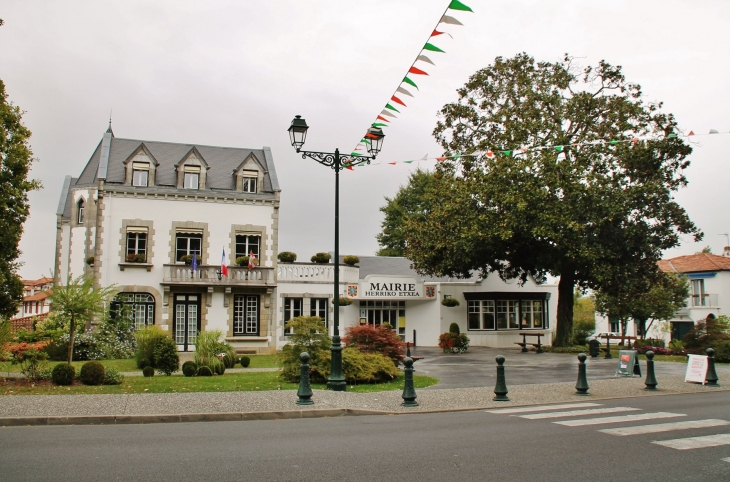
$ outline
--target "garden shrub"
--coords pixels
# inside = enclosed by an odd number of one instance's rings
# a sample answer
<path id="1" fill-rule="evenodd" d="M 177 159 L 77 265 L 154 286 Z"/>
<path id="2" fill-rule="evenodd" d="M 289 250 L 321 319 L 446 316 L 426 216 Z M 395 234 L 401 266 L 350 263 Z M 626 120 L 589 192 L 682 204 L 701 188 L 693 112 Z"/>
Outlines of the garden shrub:
<path id="1" fill-rule="evenodd" d="M 48 357 L 47 353 L 44 351 L 48 344 L 48 341 L 39 341 L 34 343 L 23 342 L 13 343 L 7 343 L 4 349 L 10 353 L 11 364 L 16 365 L 20 365 L 21 372 L 30 381 L 41 380 L 41 371 L 44 367 L 43 363 Z"/>
<path id="2" fill-rule="evenodd" d="M 198 367 L 207 366 L 215 373 L 217 365 L 224 365 L 219 356 L 221 353 L 225 353 L 229 345 L 222 341 L 224 333 L 220 330 L 206 330 L 208 331 L 199 332 L 196 341 L 195 363 Z"/>
<path id="3" fill-rule="evenodd" d="M 66 386 L 72 384 L 75 377 L 75 367 L 66 363 L 59 363 L 53 368 L 51 377 L 52 381 L 55 385 L 61 385 Z"/>
<path id="4" fill-rule="evenodd" d="M 572 339 L 573 345 L 580 346 L 585 345 L 589 336 L 595 332 L 595 319 L 580 319 L 574 321 L 573 330 L 573 335 Z"/>
<path id="5" fill-rule="evenodd" d="M 240 359 L 240 363 L 243 368 L 247 368 L 250 364 L 250 357 L 246 356 L 242 356 Z"/>
<path id="6" fill-rule="evenodd" d="M 657 346 L 643 345 L 645 346 L 635 347 L 636 351 L 640 354 L 644 354 L 648 351 L 652 351 L 656 355 L 672 355 L 681 356 L 686 355 L 686 350 L 675 350 Z"/>
<path id="7" fill-rule="evenodd" d="M 103 384 L 105 377 L 105 370 L 103 365 L 97 361 L 88 361 L 82 365 L 79 376 L 80 381 L 85 385 L 99 385 Z"/>
<path id="8" fill-rule="evenodd" d="M 249 256 L 240 256 L 235 259 L 235 264 L 240 267 L 244 267 L 248 266 L 249 260 Z"/>
<path id="9" fill-rule="evenodd" d="M 730 318 L 724 314 L 717 318 L 712 315 L 710 315 L 703 321 L 697 322 L 689 332 L 684 336 L 683 341 L 686 349 L 688 353 L 704 355 L 707 348 L 716 346 L 722 342 L 730 339 Z"/>
<path id="10" fill-rule="evenodd" d="M 198 376 L 211 376 L 214 374 L 213 373 L 210 367 L 206 366 L 200 366 L 198 370 Z"/>
<path id="11" fill-rule="evenodd" d="M 169 376 L 174 372 L 179 370 L 180 365 L 176 342 L 170 337 L 166 336 L 161 338 L 157 338 L 154 348 L 153 355 L 153 364 L 159 373 Z"/>
<path id="12" fill-rule="evenodd" d="M 296 261 L 297 257 L 295 253 L 287 251 L 282 251 L 284 252 L 279 252 L 277 256 L 280 263 L 292 263 Z"/>
<path id="13" fill-rule="evenodd" d="M 460 334 L 460 328 L 458 324 L 459 323 L 452 322 L 449 327 L 449 333 L 456 334 Z"/>
<path id="14" fill-rule="evenodd" d="M 74 339 L 73 359 L 79 361 L 124 358 L 129 358 L 134 355 L 136 346 L 133 321 L 130 317 L 113 313 L 106 315 L 101 324 L 89 331 L 85 331 L 83 324 L 79 323 Z M 48 318 L 36 327 L 41 336 L 51 340 L 46 350 L 51 360 L 58 360 L 65 361 L 67 357 L 69 338 L 67 320 L 62 316 L 56 315 Z"/>
<path id="15" fill-rule="evenodd" d="M 393 380 L 397 375 L 398 369 L 390 358 L 378 353 L 364 353 L 354 347 L 348 346 L 342 352 L 343 375 L 348 384 L 367 383 L 379 383 Z M 329 352 L 324 361 L 319 376 L 325 380 L 329 377 L 331 364 Z"/>
<path id="16" fill-rule="evenodd" d="M 673 339 L 675 340 L 671 340 L 669 344 L 669 348 L 673 350 L 684 350 L 685 348 L 683 341 L 678 339 Z"/>
<path id="17" fill-rule="evenodd" d="M 438 346 L 442 349 L 444 353 L 463 353 L 468 351 L 469 339 L 466 334 L 458 333 L 444 333 L 439 336 Z"/>
<path id="18" fill-rule="evenodd" d="M 349 266 L 353 266 L 356 264 L 360 262 L 360 260 L 358 256 L 352 255 L 347 255 L 343 257 L 343 263 Z"/>
<path id="19" fill-rule="evenodd" d="M 195 376 L 197 372 L 197 366 L 194 361 L 189 360 L 185 362 L 184 362 L 182 366 L 182 371 L 184 375 L 184 376 L 189 377 Z"/>
<path id="20" fill-rule="evenodd" d="M 721 363 L 730 363 L 730 340 L 726 340 L 717 344 L 713 348 L 715 352 L 714 355 L 715 361 Z"/>
<path id="21" fill-rule="evenodd" d="M 344 339 L 343 340 L 348 346 L 352 346 L 364 353 L 378 353 L 390 358 L 396 367 L 404 358 L 404 353 L 405 345 L 395 331 L 391 329 L 389 325 L 375 325 L 365 324 L 363 325 L 346 327 Z"/>
<path id="22" fill-rule="evenodd" d="M 306 352 L 310 355 L 311 379 L 314 384 L 326 380 L 321 374 L 329 370 L 331 340 L 324 323 L 320 317 L 302 316 L 293 318 L 286 324 L 286 329 L 293 328 L 293 334 L 288 337 L 289 343 L 284 346 L 279 354 L 279 358 L 282 366 L 281 376 L 284 380 L 295 383 L 299 382 L 300 362 L 299 356 L 302 352 Z"/>
<path id="23" fill-rule="evenodd" d="M 124 376 L 119 371 L 112 367 L 106 367 L 105 370 L 105 374 L 103 382 L 104 385 L 121 385 L 124 380 Z"/>
<path id="24" fill-rule="evenodd" d="M 659 347 L 663 348 L 667 345 L 664 339 L 659 339 L 645 338 L 647 339 L 639 339 L 635 340 L 634 344 L 634 348 L 639 348 L 645 346 L 655 347 Z"/>
<path id="25" fill-rule="evenodd" d="M 216 375 L 224 375 L 225 371 L 226 368 L 224 363 L 220 363 L 216 365 L 214 370 Z"/>
<path id="26" fill-rule="evenodd" d="M 316 263 L 325 264 L 330 262 L 331 256 L 329 253 L 325 252 L 319 252 L 317 253 L 311 257 L 311 262 Z"/>
<path id="27" fill-rule="evenodd" d="M 153 377 L 155 373 L 155 371 L 153 367 L 151 366 L 146 366 L 142 371 L 144 377 Z"/>
<path id="28" fill-rule="evenodd" d="M 578 345 L 563 347 L 555 347 L 548 345 L 542 345 L 542 350 L 549 353 L 568 353 L 573 354 L 588 353 L 589 351 L 588 347 L 584 345 Z"/>
<path id="29" fill-rule="evenodd" d="M 135 335 L 137 346 L 134 354 L 137 367 L 142 369 L 149 365 L 155 368 L 154 363 L 154 350 L 158 340 L 165 338 L 169 338 L 166 332 L 157 326 L 155 324 L 136 331 Z"/>
<path id="30" fill-rule="evenodd" d="M 232 345 L 226 343 L 224 346 L 223 365 L 224 363 L 225 368 L 233 368 L 236 363 L 238 358 L 235 350 Z"/>

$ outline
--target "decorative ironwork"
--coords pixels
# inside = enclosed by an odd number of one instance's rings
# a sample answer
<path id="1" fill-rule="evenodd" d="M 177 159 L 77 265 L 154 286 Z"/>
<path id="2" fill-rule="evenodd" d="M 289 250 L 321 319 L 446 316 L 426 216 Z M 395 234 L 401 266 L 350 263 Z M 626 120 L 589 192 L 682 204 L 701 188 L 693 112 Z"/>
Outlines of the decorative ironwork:
<path id="1" fill-rule="evenodd" d="M 345 155 L 337 153 L 330 153 L 310 151 L 297 151 L 302 154 L 302 159 L 310 158 L 325 166 L 330 167 L 337 171 L 341 170 L 348 167 L 353 167 L 365 164 L 369 164 L 376 157 L 364 156 Z"/>

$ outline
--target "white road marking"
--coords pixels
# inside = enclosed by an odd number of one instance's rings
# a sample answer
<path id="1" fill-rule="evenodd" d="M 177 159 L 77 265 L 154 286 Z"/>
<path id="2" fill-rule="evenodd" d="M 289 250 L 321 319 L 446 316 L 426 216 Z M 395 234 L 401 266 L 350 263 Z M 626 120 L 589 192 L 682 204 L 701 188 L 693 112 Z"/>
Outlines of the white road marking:
<path id="1" fill-rule="evenodd" d="M 730 457 L 725 458 L 721 459 L 721 460 L 726 462 L 730 462 Z"/>
<path id="2" fill-rule="evenodd" d="M 700 420 L 686 421 L 628 427 L 598 430 L 601 432 L 613 435 L 620 436 L 636 435 L 671 431 L 676 430 L 681 430 L 712 427 L 730 425 L 729 421 L 717 419 Z"/>
<path id="3" fill-rule="evenodd" d="M 543 406 L 524 407 L 487 410 L 484 412 L 498 414 L 512 413 L 533 412 L 574 408 L 588 407 L 601 406 L 601 404 L 593 403 L 574 403 L 572 404 L 549 405 Z"/>
<path id="4" fill-rule="evenodd" d="M 730 445 L 730 433 L 726 434 L 721 434 L 705 436 L 659 441 L 653 441 L 652 443 L 680 450 L 696 449 L 703 448 L 726 445 Z"/>
<path id="5" fill-rule="evenodd" d="M 579 426 L 605 424 L 614 423 L 631 422 L 635 421 L 665 418 L 670 418 L 687 416 L 684 414 L 661 412 L 655 412 L 653 413 L 646 413 L 630 415 L 584 419 L 554 422 L 552 423 L 568 426 Z"/>
<path id="6" fill-rule="evenodd" d="M 522 415 L 514 415 L 522 418 L 531 419 L 545 419 L 550 418 L 573 417 L 588 415 L 594 415 L 606 413 L 612 413 L 630 411 L 636 411 L 642 409 L 627 407 L 613 407 L 609 408 L 593 409 L 558 412 Z"/>

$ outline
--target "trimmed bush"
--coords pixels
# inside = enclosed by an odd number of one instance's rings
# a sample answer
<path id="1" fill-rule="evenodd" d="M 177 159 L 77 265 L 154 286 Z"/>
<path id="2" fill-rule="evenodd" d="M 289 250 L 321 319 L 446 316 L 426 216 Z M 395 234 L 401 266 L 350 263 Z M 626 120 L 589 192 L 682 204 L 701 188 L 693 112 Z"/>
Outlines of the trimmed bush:
<path id="1" fill-rule="evenodd" d="M 250 364 L 250 357 L 246 356 L 242 356 L 240 359 L 240 363 L 243 368 L 247 368 Z"/>
<path id="2" fill-rule="evenodd" d="M 179 356 L 176 343 L 171 337 L 165 335 L 165 337 L 157 339 L 154 349 L 154 354 L 153 363 L 159 373 L 169 376 L 174 372 L 178 370 L 180 366 L 179 361 Z"/>
<path id="3" fill-rule="evenodd" d="M 189 360 L 182 364 L 182 371 L 184 375 L 184 376 L 189 377 L 195 376 L 197 372 L 197 366 L 194 361 Z"/>
<path id="4" fill-rule="evenodd" d="M 147 366 L 142 370 L 144 378 L 145 377 L 153 377 L 155 373 L 155 372 L 154 368 L 150 366 Z"/>
<path id="5" fill-rule="evenodd" d="M 121 385 L 124 380 L 124 376 L 115 369 L 110 367 L 105 369 L 105 375 L 103 383 L 105 385 Z"/>
<path id="6" fill-rule="evenodd" d="M 135 332 L 135 336 L 137 345 L 135 352 L 135 360 L 138 368 L 143 369 L 147 366 L 151 366 L 155 368 L 154 350 L 157 343 L 160 339 L 169 338 L 166 332 L 157 326 L 156 325 L 152 325 L 139 330 Z"/>
<path id="7" fill-rule="evenodd" d="M 348 346 L 342 351 L 343 374 L 347 383 L 351 384 L 364 383 L 378 383 L 392 381 L 397 376 L 398 370 L 391 359 L 379 353 L 363 353 L 354 347 Z M 319 374 L 322 378 L 326 379 L 329 375 L 330 369 L 330 358 L 326 357 L 327 363 L 324 363 Z"/>
<path id="8" fill-rule="evenodd" d="M 297 257 L 296 253 L 285 251 L 281 252 L 279 252 L 277 256 L 280 263 L 292 263 L 296 261 Z"/>
<path id="9" fill-rule="evenodd" d="M 211 376 L 214 374 L 213 373 L 210 367 L 206 366 L 200 366 L 198 370 L 198 376 Z"/>
<path id="10" fill-rule="evenodd" d="M 311 262 L 315 263 L 326 264 L 330 262 L 331 256 L 329 253 L 323 252 L 319 252 L 317 253 L 311 257 Z"/>
<path id="11" fill-rule="evenodd" d="M 468 351 L 469 339 L 466 334 L 456 333 L 444 333 L 439 336 L 438 346 L 442 349 L 444 353 L 463 353 Z"/>
<path id="12" fill-rule="evenodd" d="M 459 323 L 452 322 L 449 327 L 449 333 L 456 334 L 460 334 L 460 328 L 458 324 Z"/>
<path id="13" fill-rule="evenodd" d="M 455 298 L 444 298 L 441 302 L 442 305 L 448 307 L 453 307 L 460 306 L 460 302 Z"/>
<path id="14" fill-rule="evenodd" d="M 394 330 L 390 329 L 389 325 L 375 325 L 365 324 L 363 325 L 346 327 L 344 339 L 343 340 L 347 346 L 351 346 L 357 348 L 360 352 L 368 354 L 377 353 L 385 356 L 391 359 L 395 367 L 403 360 L 405 345 L 401 340 Z"/>
<path id="15" fill-rule="evenodd" d="M 584 353 L 588 353 L 589 351 L 588 347 L 582 345 L 563 347 L 555 347 L 548 345 L 542 345 L 542 350 L 549 353 L 566 353 L 575 354 Z"/>
<path id="16" fill-rule="evenodd" d="M 66 386 L 72 384 L 75 376 L 75 367 L 66 363 L 59 363 L 53 368 L 51 376 L 52 382 L 56 385 L 62 385 Z"/>
<path id="17" fill-rule="evenodd" d="M 360 260 L 358 256 L 351 255 L 347 255 L 343 257 L 343 261 L 346 265 L 350 266 L 354 266 L 356 264 L 360 262 Z"/>
<path id="18" fill-rule="evenodd" d="M 84 385 L 102 385 L 105 377 L 105 370 L 103 365 L 97 361 L 90 361 L 81 366 L 79 378 Z"/>

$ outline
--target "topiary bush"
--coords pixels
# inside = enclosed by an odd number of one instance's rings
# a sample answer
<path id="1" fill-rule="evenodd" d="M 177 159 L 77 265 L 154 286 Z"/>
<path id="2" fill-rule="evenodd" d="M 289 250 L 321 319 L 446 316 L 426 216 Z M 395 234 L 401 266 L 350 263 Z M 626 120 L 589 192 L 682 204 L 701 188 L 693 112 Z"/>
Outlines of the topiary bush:
<path id="1" fill-rule="evenodd" d="M 105 375 L 103 383 L 105 385 L 121 385 L 124 380 L 124 376 L 115 369 L 111 367 L 105 369 Z"/>
<path id="2" fill-rule="evenodd" d="M 277 257 L 280 263 L 292 263 L 296 261 L 297 257 L 296 253 L 285 251 L 278 253 Z"/>
<path id="3" fill-rule="evenodd" d="M 97 361 L 88 361 L 82 365 L 79 376 L 80 381 L 85 385 L 102 385 L 105 377 L 105 370 L 103 365 Z"/>
<path id="4" fill-rule="evenodd" d="M 154 368 L 150 366 L 147 366 L 142 370 L 144 378 L 145 377 L 153 377 L 155 373 L 155 372 Z"/>
<path id="5" fill-rule="evenodd" d="M 246 356 L 242 356 L 240 359 L 240 363 L 243 368 L 247 368 L 250 364 L 250 357 Z"/>
<path id="6" fill-rule="evenodd" d="M 210 367 L 206 366 L 202 366 L 198 368 L 198 376 L 212 376 L 213 372 Z"/>
<path id="7" fill-rule="evenodd" d="M 178 370 L 180 366 L 179 361 L 179 356 L 176 343 L 170 336 L 156 339 L 153 356 L 153 363 L 159 373 L 169 376 L 174 372 Z"/>
<path id="8" fill-rule="evenodd" d="M 75 367 L 66 363 L 59 363 L 53 368 L 52 372 L 51 377 L 53 384 L 58 385 L 64 385 L 62 386 L 72 385 L 75 375 Z"/>
<path id="9" fill-rule="evenodd" d="M 195 376 L 197 372 L 197 366 L 194 361 L 190 360 L 183 363 L 182 367 L 182 371 L 184 375 L 184 376 L 189 377 Z"/>
<path id="10" fill-rule="evenodd" d="M 311 257 L 311 262 L 315 263 L 326 264 L 330 262 L 331 256 L 329 253 L 323 252 L 319 252 L 317 253 Z"/>
<path id="11" fill-rule="evenodd" d="M 456 334 L 460 334 L 460 328 L 458 324 L 459 323 L 452 322 L 449 327 L 449 333 Z"/>
<path id="12" fill-rule="evenodd" d="M 354 266 L 356 264 L 360 262 L 360 260 L 358 256 L 351 255 L 347 255 L 343 257 L 343 261 L 346 265 L 350 266 Z"/>

